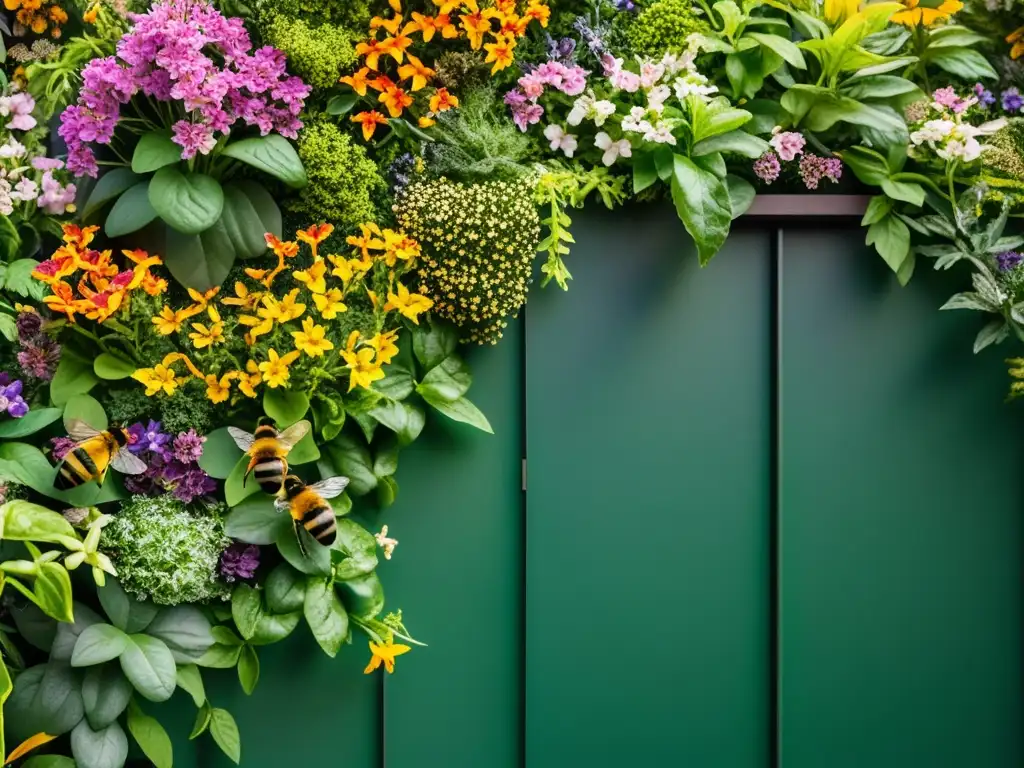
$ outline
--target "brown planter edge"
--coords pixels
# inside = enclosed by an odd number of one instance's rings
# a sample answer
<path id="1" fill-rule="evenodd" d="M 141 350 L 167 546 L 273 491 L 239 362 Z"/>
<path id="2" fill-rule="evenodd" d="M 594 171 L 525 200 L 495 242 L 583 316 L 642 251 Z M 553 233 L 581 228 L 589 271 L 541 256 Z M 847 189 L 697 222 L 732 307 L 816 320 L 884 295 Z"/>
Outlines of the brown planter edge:
<path id="1" fill-rule="evenodd" d="M 870 199 L 870 195 L 856 195 L 758 194 L 750 207 L 741 218 L 793 218 L 822 217 L 837 218 L 862 217 L 866 210 Z"/>

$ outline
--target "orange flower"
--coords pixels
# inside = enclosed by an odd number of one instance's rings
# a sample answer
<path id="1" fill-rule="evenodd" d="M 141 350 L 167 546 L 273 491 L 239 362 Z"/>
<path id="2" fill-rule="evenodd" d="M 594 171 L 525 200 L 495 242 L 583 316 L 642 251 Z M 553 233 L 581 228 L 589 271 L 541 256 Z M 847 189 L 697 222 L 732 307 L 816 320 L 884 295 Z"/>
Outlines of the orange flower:
<path id="1" fill-rule="evenodd" d="M 404 20 L 401 15 L 397 14 L 389 20 L 378 16 L 373 17 L 370 22 L 370 30 L 375 31 L 380 28 L 384 29 L 391 35 L 396 35 L 401 24 Z"/>
<path id="2" fill-rule="evenodd" d="M 1011 59 L 1017 59 L 1024 55 L 1024 25 L 1012 32 L 1005 38 L 1006 42 L 1012 44 L 1010 55 Z"/>
<path id="3" fill-rule="evenodd" d="M 188 293 L 191 299 L 195 302 L 196 306 L 195 315 L 203 310 L 212 298 L 213 299 L 220 291 L 220 286 L 215 286 L 204 293 L 200 293 L 194 289 L 189 288 Z M 297 243 L 296 250 L 297 252 Z"/>
<path id="4" fill-rule="evenodd" d="M 271 233 L 265 233 L 265 241 L 267 246 L 273 250 L 274 254 L 281 258 L 290 258 L 298 255 L 298 243 L 294 241 L 282 241 Z"/>
<path id="5" fill-rule="evenodd" d="M 398 74 L 402 79 L 412 79 L 412 86 L 411 90 L 414 92 L 419 90 L 426 86 L 427 82 L 437 73 L 434 70 L 424 65 L 420 59 L 410 53 L 407 56 L 408 63 L 399 67 Z"/>
<path id="6" fill-rule="evenodd" d="M 398 32 L 391 37 L 386 38 L 380 44 L 380 48 L 381 52 L 386 53 L 393 57 L 401 65 L 405 55 L 405 50 L 412 44 L 413 40 L 402 32 Z"/>
<path id="7" fill-rule="evenodd" d="M 62 226 L 64 242 L 84 249 L 93 240 L 95 233 L 101 228 L 98 226 L 89 226 L 82 228 L 74 224 L 66 224 Z"/>
<path id="8" fill-rule="evenodd" d="M 348 85 L 360 96 L 365 96 L 367 92 L 367 88 L 369 84 L 368 77 L 370 70 L 368 67 L 364 67 L 349 76 L 344 76 L 339 79 L 340 82 Z"/>
<path id="9" fill-rule="evenodd" d="M 378 125 L 387 125 L 388 119 L 381 113 L 374 110 L 360 112 L 352 117 L 351 121 L 362 125 L 362 131 L 364 140 L 369 141 L 374 134 Z"/>
<path id="10" fill-rule="evenodd" d="M 379 97 L 379 101 L 386 106 L 391 117 L 395 118 L 400 117 L 405 107 L 410 106 L 413 102 L 413 97 L 400 88 L 396 87 L 384 91 Z"/>
<path id="11" fill-rule="evenodd" d="M 381 74 L 371 80 L 368 80 L 369 87 L 379 92 L 381 92 L 396 87 L 396 83 L 385 75 Z"/>
<path id="12" fill-rule="evenodd" d="M 413 31 L 421 32 L 424 42 L 429 42 L 436 32 L 440 32 L 443 38 L 452 39 L 458 37 L 458 30 L 451 22 L 451 17 L 447 12 L 436 17 L 426 16 L 417 12 L 412 12 L 412 21 L 408 22 L 403 30 L 406 34 Z"/>
<path id="13" fill-rule="evenodd" d="M 99 4 L 94 2 L 83 15 L 83 21 L 89 24 L 94 24 L 98 16 L 99 8 Z"/>
<path id="14" fill-rule="evenodd" d="M 347 237 L 346 243 L 357 248 L 359 254 L 364 262 L 371 263 L 373 257 L 370 251 L 384 250 L 385 246 L 385 241 L 379 238 L 383 237 L 380 229 L 374 223 L 366 223 L 360 225 L 362 237 L 352 236 Z"/>
<path id="15" fill-rule="evenodd" d="M 65 314 L 70 322 L 74 322 L 74 314 L 80 310 L 80 304 L 76 299 L 71 285 L 63 281 L 59 281 L 51 286 L 52 294 L 44 298 L 43 302 L 52 311 Z"/>
<path id="16" fill-rule="evenodd" d="M 379 65 L 379 57 L 387 51 L 381 42 L 376 40 L 371 40 L 367 42 L 361 42 L 356 45 L 355 51 L 357 55 L 365 57 L 365 65 L 370 69 L 376 71 Z"/>
<path id="17" fill-rule="evenodd" d="M 551 14 L 551 10 L 547 5 L 536 0 L 531 0 L 525 12 L 524 17 L 532 20 L 536 20 L 540 23 L 542 27 L 547 27 Z"/>
<path id="18" fill-rule="evenodd" d="M 317 259 L 317 246 L 333 233 L 335 227 L 331 224 L 318 224 L 311 226 L 305 230 L 300 230 L 296 232 L 297 239 L 310 245 L 314 259 Z"/>
<path id="19" fill-rule="evenodd" d="M 513 51 L 516 46 L 516 42 L 514 38 L 510 36 L 501 36 L 493 43 L 488 43 L 483 46 L 488 53 L 484 63 L 494 63 L 491 72 L 492 75 L 509 66 L 514 59 Z"/>
<path id="20" fill-rule="evenodd" d="M 443 112 L 459 106 L 459 101 L 457 97 L 449 93 L 447 89 L 442 87 L 437 89 L 435 93 L 430 99 L 429 105 L 431 112 L 436 113 Z"/>
<path id="21" fill-rule="evenodd" d="M 472 13 L 463 13 L 460 17 L 460 24 L 467 35 L 473 50 L 479 50 L 483 42 L 483 38 L 485 34 L 491 31 L 491 26 L 489 20 L 485 18 L 479 10 L 474 9 Z"/>

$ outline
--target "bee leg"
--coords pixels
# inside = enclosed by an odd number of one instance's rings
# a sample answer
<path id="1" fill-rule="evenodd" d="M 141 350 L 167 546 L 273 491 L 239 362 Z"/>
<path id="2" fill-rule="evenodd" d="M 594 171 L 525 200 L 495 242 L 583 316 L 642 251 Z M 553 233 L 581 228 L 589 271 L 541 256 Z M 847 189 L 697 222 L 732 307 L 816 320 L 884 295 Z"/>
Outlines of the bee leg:
<path id="1" fill-rule="evenodd" d="M 299 520 L 293 520 L 299 550 L 303 558 L 308 558 L 308 554 L 302 534 L 303 529 Z"/>

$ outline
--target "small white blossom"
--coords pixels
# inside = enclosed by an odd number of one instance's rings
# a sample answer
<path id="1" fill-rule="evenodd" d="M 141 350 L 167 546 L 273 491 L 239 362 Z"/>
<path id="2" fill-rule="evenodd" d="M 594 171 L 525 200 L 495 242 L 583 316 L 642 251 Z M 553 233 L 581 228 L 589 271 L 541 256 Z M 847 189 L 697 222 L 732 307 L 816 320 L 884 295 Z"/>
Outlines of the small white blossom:
<path id="1" fill-rule="evenodd" d="M 588 91 L 587 93 L 579 96 L 575 101 L 567 118 L 568 125 L 573 126 L 578 126 L 587 115 L 595 101 L 593 91 Z"/>
<path id="2" fill-rule="evenodd" d="M 660 115 L 664 109 L 664 103 L 671 95 L 671 89 L 666 85 L 659 85 L 647 91 L 648 106 L 649 111 Z"/>
<path id="3" fill-rule="evenodd" d="M 910 138 L 915 145 L 920 145 L 927 142 L 938 142 L 943 140 L 952 133 L 956 126 L 954 122 L 950 120 L 934 119 L 925 122 L 920 130 L 911 133 Z"/>
<path id="4" fill-rule="evenodd" d="M 546 127 L 544 131 L 544 135 L 550 143 L 551 150 L 561 150 L 567 157 L 572 158 L 574 153 L 578 147 L 577 139 L 575 135 L 567 133 L 562 127 L 556 124 L 551 124 Z"/>
<path id="5" fill-rule="evenodd" d="M 619 157 L 627 158 L 631 157 L 631 146 L 629 140 L 624 138 L 617 141 L 612 140 L 609 134 L 600 131 L 595 138 L 595 146 L 603 151 L 602 162 L 607 166 L 613 165 Z"/>
<path id="6" fill-rule="evenodd" d="M 649 129 L 643 136 L 644 140 L 653 143 L 663 143 L 672 145 L 676 145 L 676 139 L 672 134 L 670 126 L 664 121 L 660 121 Z"/>
<path id="7" fill-rule="evenodd" d="M 395 549 L 399 543 L 398 539 L 388 538 L 388 526 L 384 525 L 379 533 L 374 534 L 377 544 L 383 549 L 385 559 L 390 560 Z"/>
<path id="8" fill-rule="evenodd" d="M 24 156 L 27 152 L 26 147 L 11 136 L 6 143 L 0 145 L 0 158 L 4 159 L 13 158 L 19 158 Z"/>
<path id="9" fill-rule="evenodd" d="M 664 64 L 647 60 L 641 64 L 640 79 L 641 88 L 650 89 L 659 82 L 664 75 L 666 69 Z"/>
<path id="10" fill-rule="evenodd" d="M 16 200 L 27 201 L 35 200 L 38 195 L 39 190 L 36 182 L 26 177 L 21 179 L 15 186 L 14 189 L 10 194 L 11 198 Z"/>
<path id="11" fill-rule="evenodd" d="M 643 107 L 635 106 L 631 108 L 629 115 L 623 118 L 621 126 L 624 131 L 644 133 L 651 130 L 651 123 L 646 119 L 647 111 Z"/>
<path id="12" fill-rule="evenodd" d="M 718 91 L 717 87 L 712 85 L 708 85 L 708 79 L 704 76 L 697 72 L 691 71 L 685 75 L 676 79 L 674 83 L 675 91 L 677 98 L 683 100 L 692 95 L 697 95 L 704 99 Z"/>

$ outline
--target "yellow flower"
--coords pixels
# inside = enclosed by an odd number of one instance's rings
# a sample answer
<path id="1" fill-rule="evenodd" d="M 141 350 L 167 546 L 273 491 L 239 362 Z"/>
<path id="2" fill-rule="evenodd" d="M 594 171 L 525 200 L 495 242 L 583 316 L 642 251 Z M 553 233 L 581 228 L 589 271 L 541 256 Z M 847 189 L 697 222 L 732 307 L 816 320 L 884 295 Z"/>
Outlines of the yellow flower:
<path id="1" fill-rule="evenodd" d="M 1010 53 L 1010 57 L 1015 60 L 1024 55 L 1024 25 L 1010 33 L 1005 39 L 1007 43 L 1011 43 L 1012 47 Z"/>
<path id="2" fill-rule="evenodd" d="M 172 368 L 167 365 L 159 364 L 152 368 L 137 369 L 131 376 L 146 387 L 145 395 L 153 396 L 162 391 L 171 396 L 181 383 Z"/>
<path id="3" fill-rule="evenodd" d="M 418 119 L 418 126 L 425 129 L 431 127 L 436 124 L 436 120 L 427 116 L 423 116 Z"/>
<path id="4" fill-rule="evenodd" d="M 484 44 L 484 48 L 488 53 L 484 63 L 494 63 L 491 72 L 492 75 L 509 66 L 514 59 L 513 51 L 516 46 L 516 41 L 514 37 L 508 36 L 499 36 L 494 43 Z M 958 0 L 946 0 L 946 2 L 958 2 Z"/>
<path id="5" fill-rule="evenodd" d="M 374 223 L 365 223 L 360 225 L 362 237 L 349 236 L 346 241 L 349 245 L 356 247 L 363 261 L 372 262 L 372 255 L 370 251 L 382 250 L 385 246 L 384 242 L 379 238 L 382 236 L 379 228 Z"/>
<path id="6" fill-rule="evenodd" d="M 296 348 L 312 357 L 320 357 L 328 350 L 333 349 L 333 343 L 324 337 L 326 332 L 325 327 L 315 324 L 312 318 L 307 316 L 302 325 L 302 331 L 292 332 Z"/>
<path id="7" fill-rule="evenodd" d="M 359 96 L 365 96 L 367 92 L 368 82 L 370 71 L 369 67 L 363 67 L 352 75 L 339 78 L 339 82 L 349 85 Z"/>
<path id="8" fill-rule="evenodd" d="M 244 339 L 247 345 L 252 346 L 258 337 L 271 332 L 273 328 L 273 319 L 270 315 L 270 310 L 260 307 L 257 311 L 259 317 L 255 317 L 250 315 L 240 315 L 237 320 L 241 325 L 249 327 L 251 330 L 245 334 Z M 271 297 L 264 297 L 264 303 L 268 300 L 273 301 Z"/>
<path id="9" fill-rule="evenodd" d="M 203 378 L 207 386 L 206 395 L 210 401 L 216 404 L 224 402 L 229 398 L 230 392 L 230 382 L 239 376 L 241 372 L 231 371 L 219 378 L 214 374 L 208 374 Z M 256 396 L 254 391 L 251 396 Z"/>
<path id="10" fill-rule="evenodd" d="M 229 306 L 237 306 L 249 310 L 254 309 L 263 294 L 254 292 L 250 292 L 246 286 L 240 281 L 236 281 L 234 285 L 235 293 L 235 297 L 226 297 L 221 299 L 221 304 Z"/>
<path id="11" fill-rule="evenodd" d="M 199 349 L 225 341 L 224 332 L 224 327 L 220 316 L 215 307 L 209 305 L 208 312 L 211 322 L 208 328 L 205 324 L 197 323 L 193 323 L 192 328 L 196 331 L 189 334 L 189 338 L 193 341 L 194 346 Z"/>
<path id="12" fill-rule="evenodd" d="M 299 289 L 295 288 L 283 297 L 277 304 L 277 318 L 278 322 L 283 323 L 298 318 L 305 312 L 306 304 L 297 303 Z"/>
<path id="13" fill-rule="evenodd" d="M 258 367 L 253 360 L 248 360 L 246 364 L 246 372 L 238 371 L 234 372 L 238 380 L 238 390 L 247 397 L 252 398 L 256 397 L 255 387 L 261 383 L 262 378 Z"/>
<path id="14" fill-rule="evenodd" d="M 382 365 L 388 365 L 399 351 L 399 349 L 395 343 L 398 336 L 398 330 L 379 333 L 366 342 L 376 351 L 376 361 Z"/>
<path id="15" fill-rule="evenodd" d="M 826 20 L 831 24 L 835 25 L 840 24 L 859 11 L 860 0 L 824 0 L 823 12 Z"/>
<path id="16" fill-rule="evenodd" d="M 290 375 L 289 367 L 299 356 L 299 351 L 292 351 L 283 356 L 279 356 L 275 349 L 271 348 L 268 353 L 269 359 L 259 364 L 258 368 L 262 375 L 262 381 L 272 388 L 283 386 L 288 380 Z"/>
<path id="17" fill-rule="evenodd" d="M 340 313 L 347 311 L 347 307 L 343 302 L 343 294 L 338 288 L 332 288 L 325 293 L 314 295 L 313 300 L 318 311 L 325 320 L 332 320 Z"/>
<path id="18" fill-rule="evenodd" d="M 384 307 L 385 311 L 395 310 L 418 325 L 418 315 L 427 311 L 433 306 L 433 301 L 427 297 L 419 294 L 411 293 L 402 283 L 397 283 L 398 294 L 389 291 L 388 300 Z"/>
<path id="19" fill-rule="evenodd" d="M 929 7 L 921 5 L 921 0 L 905 0 L 906 9 L 896 13 L 889 19 L 893 22 L 913 27 L 918 25 L 931 26 L 937 22 L 948 18 L 963 9 L 963 3 L 959 0 L 942 0 L 941 4 L 936 7 Z"/>
<path id="20" fill-rule="evenodd" d="M 430 79 L 436 74 L 435 70 L 428 67 L 419 59 L 410 53 L 407 56 L 407 63 L 398 68 L 398 74 L 401 79 L 412 79 L 411 91 L 415 92 L 420 90 L 425 87 Z"/>
<path id="21" fill-rule="evenodd" d="M 324 278 L 326 271 L 326 263 L 322 260 L 316 260 L 307 270 L 301 271 L 294 271 L 293 276 L 296 280 L 305 285 L 310 292 L 316 294 L 323 294 L 326 290 L 326 282 Z"/>
<path id="22" fill-rule="evenodd" d="M 388 267 L 393 268 L 398 260 L 409 262 L 420 255 L 420 244 L 403 233 L 385 229 L 383 233 L 385 244 L 384 262 Z"/>
<path id="23" fill-rule="evenodd" d="M 219 293 L 221 287 L 217 286 L 209 290 L 204 293 L 200 293 L 194 289 L 188 288 L 188 294 L 196 304 L 200 306 L 199 312 L 200 311 L 205 308 L 209 301 Z"/>
<path id="24" fill-rule="evenodd" d="M 181 326 L 189 316 L 185 310 L 172 310 L 165 305 L 161 310 L 160 314 L 150 319 L 156 327 L 157 331 L 160 335 L 166 336 L 181 330 Z"/>
<path id="25" fill-rule="evenodd" d="M 383 644 L 379 644 L 369 641 L 369 648 L 372 654 L 371 660 L 365 669 L 363 674 L 369 674 L 377 669 L 383 664 L 388 673 L 394 673 L 395 658 L 411 650 L 411 647 L 403 644 L 394 644 L 391 640 Z"/>
<path id="26" fill-rule="evenodd" d="M 347 340 L 346 349 L 341 351 L 341 355 L 350 369 L 350 382 L 348 390 L 350 392 L 357 386 L 370 387 L 373 381 L 381 379 L 384 375 L 379 362 L 374 362 L 375 350 L 371 348 L 355 349 L 359 339 L 359 331 L 353 331 Z"/>

